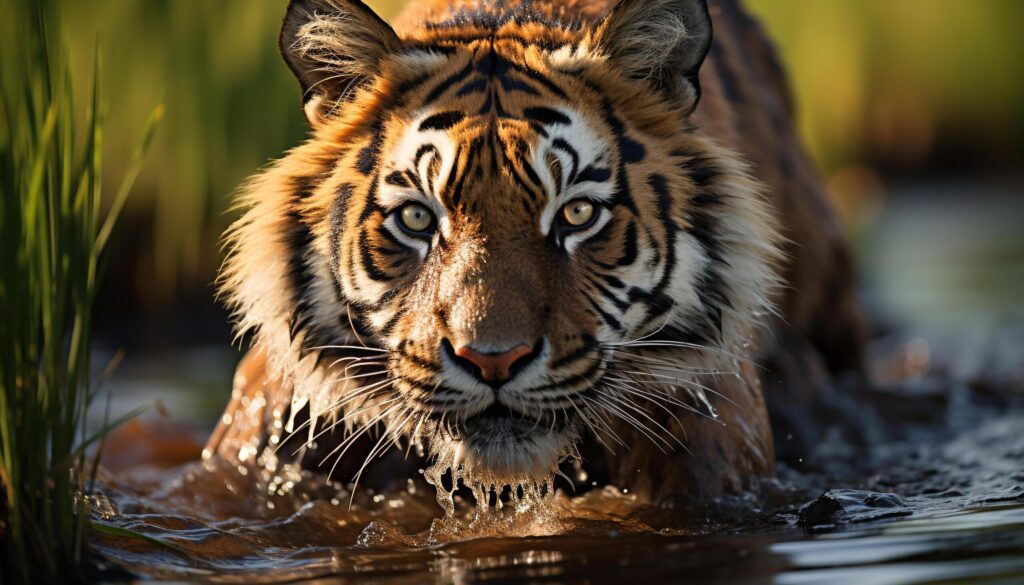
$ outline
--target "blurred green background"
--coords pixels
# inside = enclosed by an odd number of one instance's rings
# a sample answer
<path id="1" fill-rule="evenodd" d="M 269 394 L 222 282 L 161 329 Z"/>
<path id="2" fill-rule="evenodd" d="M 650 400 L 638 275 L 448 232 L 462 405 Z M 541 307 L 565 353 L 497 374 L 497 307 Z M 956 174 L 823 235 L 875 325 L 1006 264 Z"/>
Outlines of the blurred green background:
<path id="1" fill-rule="evenodd" d="M 1018 201 L 1024 127 L 1024 37 L 1020 34 L 1024 5 L 1020 0 L 747 0 L 781 50 L 799 106 L 799 128 L 862 252 L 868 297 L 883 296 L 897 314 L 944 311 L 957 302 L 927 294 L 961 288 L 982 307 L 992 305 L 992 298 L 968 294 L 982 282 L 975 273 L 927 273 L 910 283 L 906 276 L 922 264 L 956 261 L 927 240 L 933 236 L 949 244 L 948 221 L 956 231 L 965 215 L 988 208 L 978 201 Z M 55 3 L 65 13 L 77 70 L 88 72 L 95 37 L 100 36 L 106 59 L 105 80 L 110 109 L 107 137 L 109 176 L 120 176 L 119 162 L 127 161 L 141 122 L 162 95 L 166 105 L 165 120 L 129 205 L 101 305 L 101 327 L 113 343 L 144 347 L 227 341 L 225 314 L 212 302 L 212 283 L 221 258 L 218 237 L 234 216 L 228 210 L 232 192 L 247 176 L 304 138 L 297 85 L 277 54 L 276 39 L 285 0 L 64 0 Z M 1019 269 L 1024 262 L 1019 239 L 983 252 Z M 1008 306 L 1016 306 L 1020 286 L 1003 283 L 997 295 Z M 404 2 L 380 0 L 368 2 L 386 17 L 393 16 Z M 1002 211 L 973 220 L 982 233 L 1006 217 Z M 976 270 L 979 259 L 969 254 L 958 262 Z M 914 219 L 923 214 L 936 220 L 923 226 Z"/>

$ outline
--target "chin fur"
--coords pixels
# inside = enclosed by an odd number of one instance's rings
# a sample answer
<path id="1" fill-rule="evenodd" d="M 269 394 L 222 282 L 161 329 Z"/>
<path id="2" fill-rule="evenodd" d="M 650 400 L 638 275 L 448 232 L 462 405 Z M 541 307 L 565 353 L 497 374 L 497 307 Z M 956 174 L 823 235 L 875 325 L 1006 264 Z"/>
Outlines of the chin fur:
<path id="1" fill-rule="evenodd" d="M 579 434 L 575 425 L 567 424 L 557 428 L 545 427 L 530 420 L 507 417 L 484 422 L 471 420 L 456 436 L 441 428 L 436 429 L 429 441 L 429 450 L 437 468 L 459 470 L 459 474 L 467 485 L 499 486 L 548 482 L 557 471 L 559 463 L 573 453 Z"/>

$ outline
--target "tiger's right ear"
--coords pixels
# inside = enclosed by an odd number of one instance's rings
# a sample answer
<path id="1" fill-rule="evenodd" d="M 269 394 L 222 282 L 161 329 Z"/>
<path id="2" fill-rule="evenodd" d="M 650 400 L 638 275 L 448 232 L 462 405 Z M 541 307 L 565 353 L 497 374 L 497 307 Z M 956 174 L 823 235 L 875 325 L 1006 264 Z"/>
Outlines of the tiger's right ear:
<path id="1" fill-rule="evenodd" d="M 392 28 L 360 0 L 290 0 L 279 38 L 279 47 L 283 57 L 300 83 L 303 93 L 303 104 L 307 119 L 315 127 L 320 126 L 324 119 L 349 92 L 376 75 L 382 60 L 400 47 L 400 40 Z"/>
<path id="2" fill-rule="evenodd" d="M 699 71 L 709 51 L 712 40 L 712 24 L 706 0 L 621 0 L 597 28 L 596 41 L 630 78 L 649 82 L 686 109 L 692 111 L 700 97 Z"/>

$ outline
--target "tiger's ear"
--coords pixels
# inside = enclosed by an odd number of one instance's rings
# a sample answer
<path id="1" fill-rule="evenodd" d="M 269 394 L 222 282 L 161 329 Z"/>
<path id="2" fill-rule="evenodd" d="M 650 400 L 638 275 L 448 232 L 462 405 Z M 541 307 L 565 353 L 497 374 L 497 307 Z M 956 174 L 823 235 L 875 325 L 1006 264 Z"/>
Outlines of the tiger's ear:
<path id="1" fill-rule="evenodd" d="M 346 93 L 374 76 L 385 56 L 399 48 L 400 40 L 392 28 L 360 0 L 290 0 L 279 37 L 280 52 L 302 86 L 304 110 L 311 124 L 316 128 Z"/>
<path id="2" fill-rule="evenodd" d="M 625 72 L 630 78 L 649 81 L 673 99 L 679 101 L 692 111 L 700 98 L 699 70 L 710 48 L 712 39 L 712 26 L 706 0 L 621 0 L 595 31 L 595 41 Z"/>

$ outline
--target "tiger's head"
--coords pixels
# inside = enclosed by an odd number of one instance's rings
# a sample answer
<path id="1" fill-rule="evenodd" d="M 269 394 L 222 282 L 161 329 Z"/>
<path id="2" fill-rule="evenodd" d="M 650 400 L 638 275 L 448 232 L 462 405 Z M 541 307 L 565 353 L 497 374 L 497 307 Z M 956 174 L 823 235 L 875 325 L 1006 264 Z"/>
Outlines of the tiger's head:
<path id="1" fill-rule="evenodd" d="M 312 137 L 247 185 L 241 203 L 248 211 L 232 229 L 222 285 L 244 330 L 256 329 L 256 342 L 294 391 L 292 413 L 308 405 L 312 419 L 342 420 L 355 432 L 376 424 L 388 429 L 381 441 L 421 443 L 433 456 L 487 480 L 547 476 L 587 432 L 625 442 L 631 432 L 667 441 L 646 419 L 672 434 L 644 405 L 652 402 L 669 411 L 699 396 L 724 355 L 741 354 L 768 307 L 775 276 L 776 237 L 766 206 L 738 158 L 701 135 L 689 119 L 700 98 L 698 72 L 712 40 L 707 5 L 699 0 L 624 0 L 602 20 L 562 22 L 555 12 L 522 8 L 463 12 L 401 35 L 357 0 L 291 0 L 280 38 L 281 52 L 301 83 Z M 627 374 L 637 369 L 648 375 L 641 383 Z"/>

